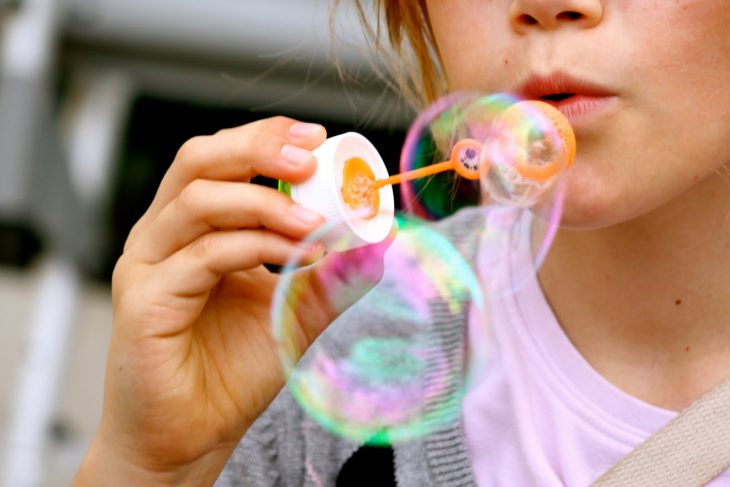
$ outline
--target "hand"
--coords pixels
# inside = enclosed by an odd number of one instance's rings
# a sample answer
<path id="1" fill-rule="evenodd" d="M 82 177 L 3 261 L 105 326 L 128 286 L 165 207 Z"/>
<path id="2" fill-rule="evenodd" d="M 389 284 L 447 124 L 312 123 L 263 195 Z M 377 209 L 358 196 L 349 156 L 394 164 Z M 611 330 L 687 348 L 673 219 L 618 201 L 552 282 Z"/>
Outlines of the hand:
<path id="1" fill-rule="evenodd" d="M 160 186 L 152 205 L 132 230 L 114 272 L 112 290 L 115 318 L 105 380 L 104 413 L 98 432 L 76 479 L 79 485 L 101 473 L 108 479 L 157 480 L 162 484 L 193 480 L 198 484 L 214 481 L 243 434 L 282 388 L 284 379 L 270 332 L 269 313 L 277 276 L 264 269 L 262 263 L 283 264 L 297 251 L 297 242 L 323 222 L 322 217 L 302 208 L 276 190 L 248 183 L 255 174 L 297 183 L 309 178 L 317 164 L 310 151 L 325 141 L 326 133 L 320 125 L 301 125 L 290 119 L 275 117 L 188 141 L 181 149 Z M 347 302 L 331 302 L 319 273 L 333 265 L 363 265 L 363 278 L 374 285 L 380 277 L 380 269 L 334 254 L 299 275 L 306 293 L 307 311 L 295 310 L 294 348 L 303 352 L 320 332 L 342 311 L 363 293 L 352 294 Z M 306 257 L 313 259 L 321 257 L 322 247 L 313 246 Z"/>

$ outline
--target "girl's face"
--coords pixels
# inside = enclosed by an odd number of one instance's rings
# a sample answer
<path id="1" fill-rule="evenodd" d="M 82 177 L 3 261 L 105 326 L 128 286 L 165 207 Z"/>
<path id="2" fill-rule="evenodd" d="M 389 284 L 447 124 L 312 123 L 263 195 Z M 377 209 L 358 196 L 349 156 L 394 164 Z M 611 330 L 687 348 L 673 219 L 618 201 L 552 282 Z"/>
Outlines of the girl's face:
<path id="1" fill-rule="evenodd" d="M 430 19 L 451 90 L 478 90 L 486 92 L 510 92 L 530 98 L 567 93 L 577 94 L 558 103 L 575 128 L 578 141 L 578 155 L 569 175 L 569 189 L 564 216 L 565 225 L 587 228 L 610 225 L 636 217 L 658 208 L 696 184 L 714 184 L 718 178 L 707 178 L 730 159 L 730 4 L 724 0 L 427 0 Z"/>

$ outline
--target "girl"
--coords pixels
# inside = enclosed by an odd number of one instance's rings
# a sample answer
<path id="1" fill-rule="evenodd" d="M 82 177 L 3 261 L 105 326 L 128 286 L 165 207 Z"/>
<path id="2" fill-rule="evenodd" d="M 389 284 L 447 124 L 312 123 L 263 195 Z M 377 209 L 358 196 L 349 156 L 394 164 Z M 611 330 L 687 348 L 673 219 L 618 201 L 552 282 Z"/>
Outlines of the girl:
<path id="1" fill-rule="evenodd" d="M 420 75 L 413 86 L 426 103 L 449 89 L 515 93 L 524 97 L 551 100 L 575 127 L 579 151 L 570 173 L 562 228 L 535 282 L 496 311 L 495 337 L 499 351 L 486 377 L 467 392 L 460 424 L 450 430 L 395 449 L 395 473 L 401 485 L 587 485 L 730 372 L 730 220 L 730 188 L 722 174 L 730 156 L 730 12 L 726 0 L 383 0 L 376 2 L 398 47 L 412 46 Z M 323 220 L 272 190 L 241 183 L 258 174 L 295 182 L 305 180 L 316 166 L 310 152 L 325 140 L 325 128 L 276 117 L 187 142 L 180 150 L 151 206 L 132 231 L 114 275 L 115 329 L 109 353 L 103 419 L 77 477 L 77 485 L 104 483 L 125 485 L 212 484 L 230 459 L 220 484 L 275 485 L 332 484 L 341 466 L 356 447 L 315 428 L 300 428 L 301 415 L 285 391 L 261 417 L 284 383 L 268 332 L 268 312 L 275 279 L 261 264 L 284 262 L 296 243 Z M 309 342 L 341 309 L 327 309 L 301 318 L 303 340 Z M 452 226 L 469 226 L 469 220 L 456 216 Z M 714 482 L 730 486 L 727 473 Z"/>

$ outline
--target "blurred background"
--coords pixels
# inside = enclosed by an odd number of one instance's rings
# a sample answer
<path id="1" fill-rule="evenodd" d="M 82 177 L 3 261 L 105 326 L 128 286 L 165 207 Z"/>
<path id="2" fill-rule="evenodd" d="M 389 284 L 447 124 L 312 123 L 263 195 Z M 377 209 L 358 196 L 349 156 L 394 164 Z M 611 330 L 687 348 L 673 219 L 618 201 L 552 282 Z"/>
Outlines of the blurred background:
<path id="1" fill-rule="evenodd" d="M 161 178 L 181 144 L 189 138 L 277 114 L 323 123 L 331 135 L 353 130 L 363 133 L 377 146 L 393 173 L 411 113 L 377 74 L 385 67 L 369 53 L 355 12 L 347 0 L 332 21 L 330 0 L 0 0 L 0 486 L 69 485 L 100 419 L 105 357 L 111 330 L 110 275 L 129 230 L 148 205 Z"/>

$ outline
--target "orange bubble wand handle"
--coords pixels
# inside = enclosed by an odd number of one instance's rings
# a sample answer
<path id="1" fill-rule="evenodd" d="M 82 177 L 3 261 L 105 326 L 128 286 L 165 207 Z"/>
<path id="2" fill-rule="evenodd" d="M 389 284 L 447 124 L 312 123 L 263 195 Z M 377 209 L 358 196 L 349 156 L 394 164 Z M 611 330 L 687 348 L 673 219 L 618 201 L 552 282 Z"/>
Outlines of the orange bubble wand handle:
<path id="1" fill-rule="evenodd" d="M 562 150 L 555 151 L 548 163 L 541 165 L 532 164 L 529 160 L 518 158 L 516 167 L 519 174 L 526 179 L 541 182 L 548 181 L 563 169 L 572 165 L 576 152 L 576 144 L 575 135 L 569 123 L 562 113 L 547 103 L 534 100 L 515 103 L 502 113 L 499 119 L 509 127 L 517 127 L 525 116 L 525 110 L 528 109 L 538 113 L 551 124 L 562 144 Z M 490 170 L 491 162 L 481 156 L 482 148 L 482 143 L 473 139 L 465 138 L 457 142 L 452 149 L 450 160 L 394 175 L 385 179 L 374 180 L 373 189 L 377 190 L 382 187 L 432 175 L 449 170 L 453 170 L 462 177 L 471 180 L 478 180 L 481 174 L 485 174 Z"/>
<path id="2" fill-rule="evenodd" d="M 417 169 L 397 174 L 386 179 L 376 180 L 373 187 L 376 190 L 386 185 L 398 184 L 402 182 L 424 177 L 450 170 L 454 170 L 461 176 L 467 179 L 476 180 L 480 178 L 480 172 L 479 168 L 480 164 L 487 164 L 482 170 L 487 170 L 489 165 L 487 162 L 478 160 L 482 148 L 482 144 L 474 139 L 462 139 L 456 143 L 452 149 L 450 160 L 434 164 Z"/>
<path id="3" fill-rule="evenodd" d="M 428 176 L 453 169 L 454 165 L 453 161 L 446 161 L 394 175 L 388 178 L 376 180 L 374 183 L 373 188 L 377 190 L 384 186 L 398 184 L 403 182 Z"/>

